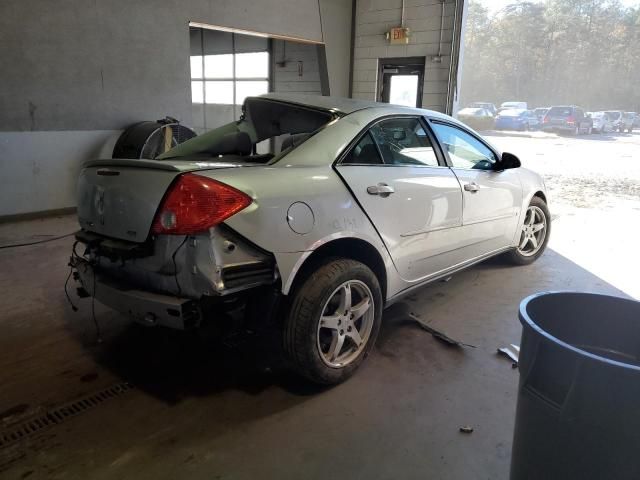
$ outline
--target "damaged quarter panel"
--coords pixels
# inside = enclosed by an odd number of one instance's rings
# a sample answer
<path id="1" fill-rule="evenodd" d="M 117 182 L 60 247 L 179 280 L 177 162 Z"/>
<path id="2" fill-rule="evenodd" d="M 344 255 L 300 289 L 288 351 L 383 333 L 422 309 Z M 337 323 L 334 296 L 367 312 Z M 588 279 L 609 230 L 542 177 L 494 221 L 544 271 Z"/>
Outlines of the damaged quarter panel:
<path id="1" fill-rule="evenodd" d="M 292 280 L 292 276 L 308 256 L 297 252 L 311 252 L 326 243 L 339 238 L 357 238 L 372 244 L 383 257 L 383 261 L 393 269 L 393 265 L 377 232 L 333 167 L 333 162 L 352 139 L 367 123 L 369 116 L 352 114 L 326 127 L 279 161 L 273 165 L 248 169 L 219 171 L 215 173 L 215 178 L 244 192 L 253 198 L 253 204 L 224 222 L 244 237 L 249 238 L 259 247 L 274 254 L 282 280 L 283 292 L 287 293 Z M 300 233 L 299 224 L 311 225 L 307 233 Z M 301 213 L 304 218 L 297 218 Z"/>
<path id="2" fill-rule="evenodd" d="M 251 206 L 226 220 L 226 224 L 241 235 L 252 240 L 258 247 L 274 254 L 282 280 L 283 292 L 287 293 L 291 281 L 290 274 L 298 268 L 306 256 L 300 252 L 311 252 L 327 242 L 340 238 L 352 237 L 361 239 L 373 245 L 379 252 L 384 251 L 384 247 L 371 223 L 355 201 L 348 190 L 330 166 L 276 166 L 252 169 L 237 175 L 232 171 L 217 173 L 216 178 L 250 195 L 255 200 Z M 309 227 L 307 233 L 298 233 L 294 226 L 301 224 Z"/>

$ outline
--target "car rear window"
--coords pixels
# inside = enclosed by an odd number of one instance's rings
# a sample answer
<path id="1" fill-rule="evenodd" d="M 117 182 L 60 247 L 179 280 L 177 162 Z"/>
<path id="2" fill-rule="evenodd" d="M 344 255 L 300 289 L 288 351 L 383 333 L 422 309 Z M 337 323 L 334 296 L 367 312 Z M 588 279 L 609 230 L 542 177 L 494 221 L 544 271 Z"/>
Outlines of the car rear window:
<path id="1" fill-rule="evenodd" d="M 517 109 L 509 109 L 502 111 L 499 116 L 508 117 L 518 117 L 526 113 L 526 111 L 525 110 Z"/>
<path id="2" fill-rule="evenodd" d="M 572 115 L 573 112 L 571 107 L 552 107 L 546 115 L 553 116 L 566 117 Z"/>

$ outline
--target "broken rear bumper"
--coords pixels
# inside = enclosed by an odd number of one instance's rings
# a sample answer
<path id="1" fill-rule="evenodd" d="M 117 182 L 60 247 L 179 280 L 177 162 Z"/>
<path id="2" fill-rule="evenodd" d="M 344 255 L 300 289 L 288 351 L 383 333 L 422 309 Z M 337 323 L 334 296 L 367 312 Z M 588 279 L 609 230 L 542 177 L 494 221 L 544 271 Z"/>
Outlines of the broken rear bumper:
<path id="1" fill-rule="evenodd" d="M 128 288 L 118 283 L 111 282 L 108 278 L 95 271 L 90 263 L 77 257 L 72 260 L 72 265 L 78 273 L 78 279 L 88 293 L 101 303 L 128 316 L 137 322 L 149 326 L 160 325 L 176 329 L 190 329 L 199 325 L 202 315 L 198 301 L 191 299 Z"/>

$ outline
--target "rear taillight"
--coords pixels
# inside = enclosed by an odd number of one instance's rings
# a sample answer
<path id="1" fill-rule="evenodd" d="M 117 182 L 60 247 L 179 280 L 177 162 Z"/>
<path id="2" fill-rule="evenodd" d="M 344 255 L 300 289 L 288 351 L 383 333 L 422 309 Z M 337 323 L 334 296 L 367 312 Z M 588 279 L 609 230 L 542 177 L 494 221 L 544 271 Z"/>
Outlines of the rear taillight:
<path id="1" fill-rule="evenodd" d="M 566 120 L 568 124 L 572 124 L 575 123 L 575 118 L 572 116 L 568 116 Z"/>
<path id="2" fill-rule="evenodd" d="M 232 187 L 203 176 L 188 173 L 179 176 L 166 195 L 156 215 L 152 228 L 152 234 L 167 234 L 186 235 L 201 232 L 220 223 L 250 205 L 253 201 L 250 197 Z"/>
<path id="3" fill-rule="evenodd" d="M 544 117 L 543 118 L 543 123 L 547 123 L 551 120 L 546 116 Z"/>

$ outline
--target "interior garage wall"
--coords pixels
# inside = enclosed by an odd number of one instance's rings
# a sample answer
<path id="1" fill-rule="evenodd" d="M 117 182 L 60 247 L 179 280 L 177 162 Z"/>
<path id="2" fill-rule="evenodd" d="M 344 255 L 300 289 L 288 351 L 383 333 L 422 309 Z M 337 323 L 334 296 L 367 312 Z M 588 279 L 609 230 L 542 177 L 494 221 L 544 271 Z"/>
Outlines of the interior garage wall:
<path id="1" fill-rule="evenodd" d="M 452 37 L 453 33 L 455 3 L 451 0 L 446 0 L 444 22 L 442 52 L 443 56 L 441 64 L 431 60 L 438 52 L 441 21 L 441 2 L 434 0 L 405 0 L 405 26 L 411 30 L 409 45 L 390 45 L 384 36 L 391 28 L 401 26 L 402 0 L 357 0 L 356 13 L 354 60 L 353 71 L 353 97 L 358 99 L 375 100 L 378 74 L 378 62 L 380 58 L 426 57 L 422 107 L 444 112 L 446 107 Z"/>
<path id="2" fill-rule="evenodd" d="M 82 0 L 3 0 L 0 4 L 0 58 L 4 67 L 0 79 L 0 155 L 0 216 L 71 207 L 75 205 L 75 179 L 82 162 L 100 152 L 127 124 L 144 119 L 158 119 L 170 114 L 188 124 L 192 124 L 189 60 L 189 21 L 318 41 L 323 40 L 319 0 L 164 0 L 97 0 L 90 2 Z M 329 74 L 335 78 L 349 76 L 346 72 Z"/>

